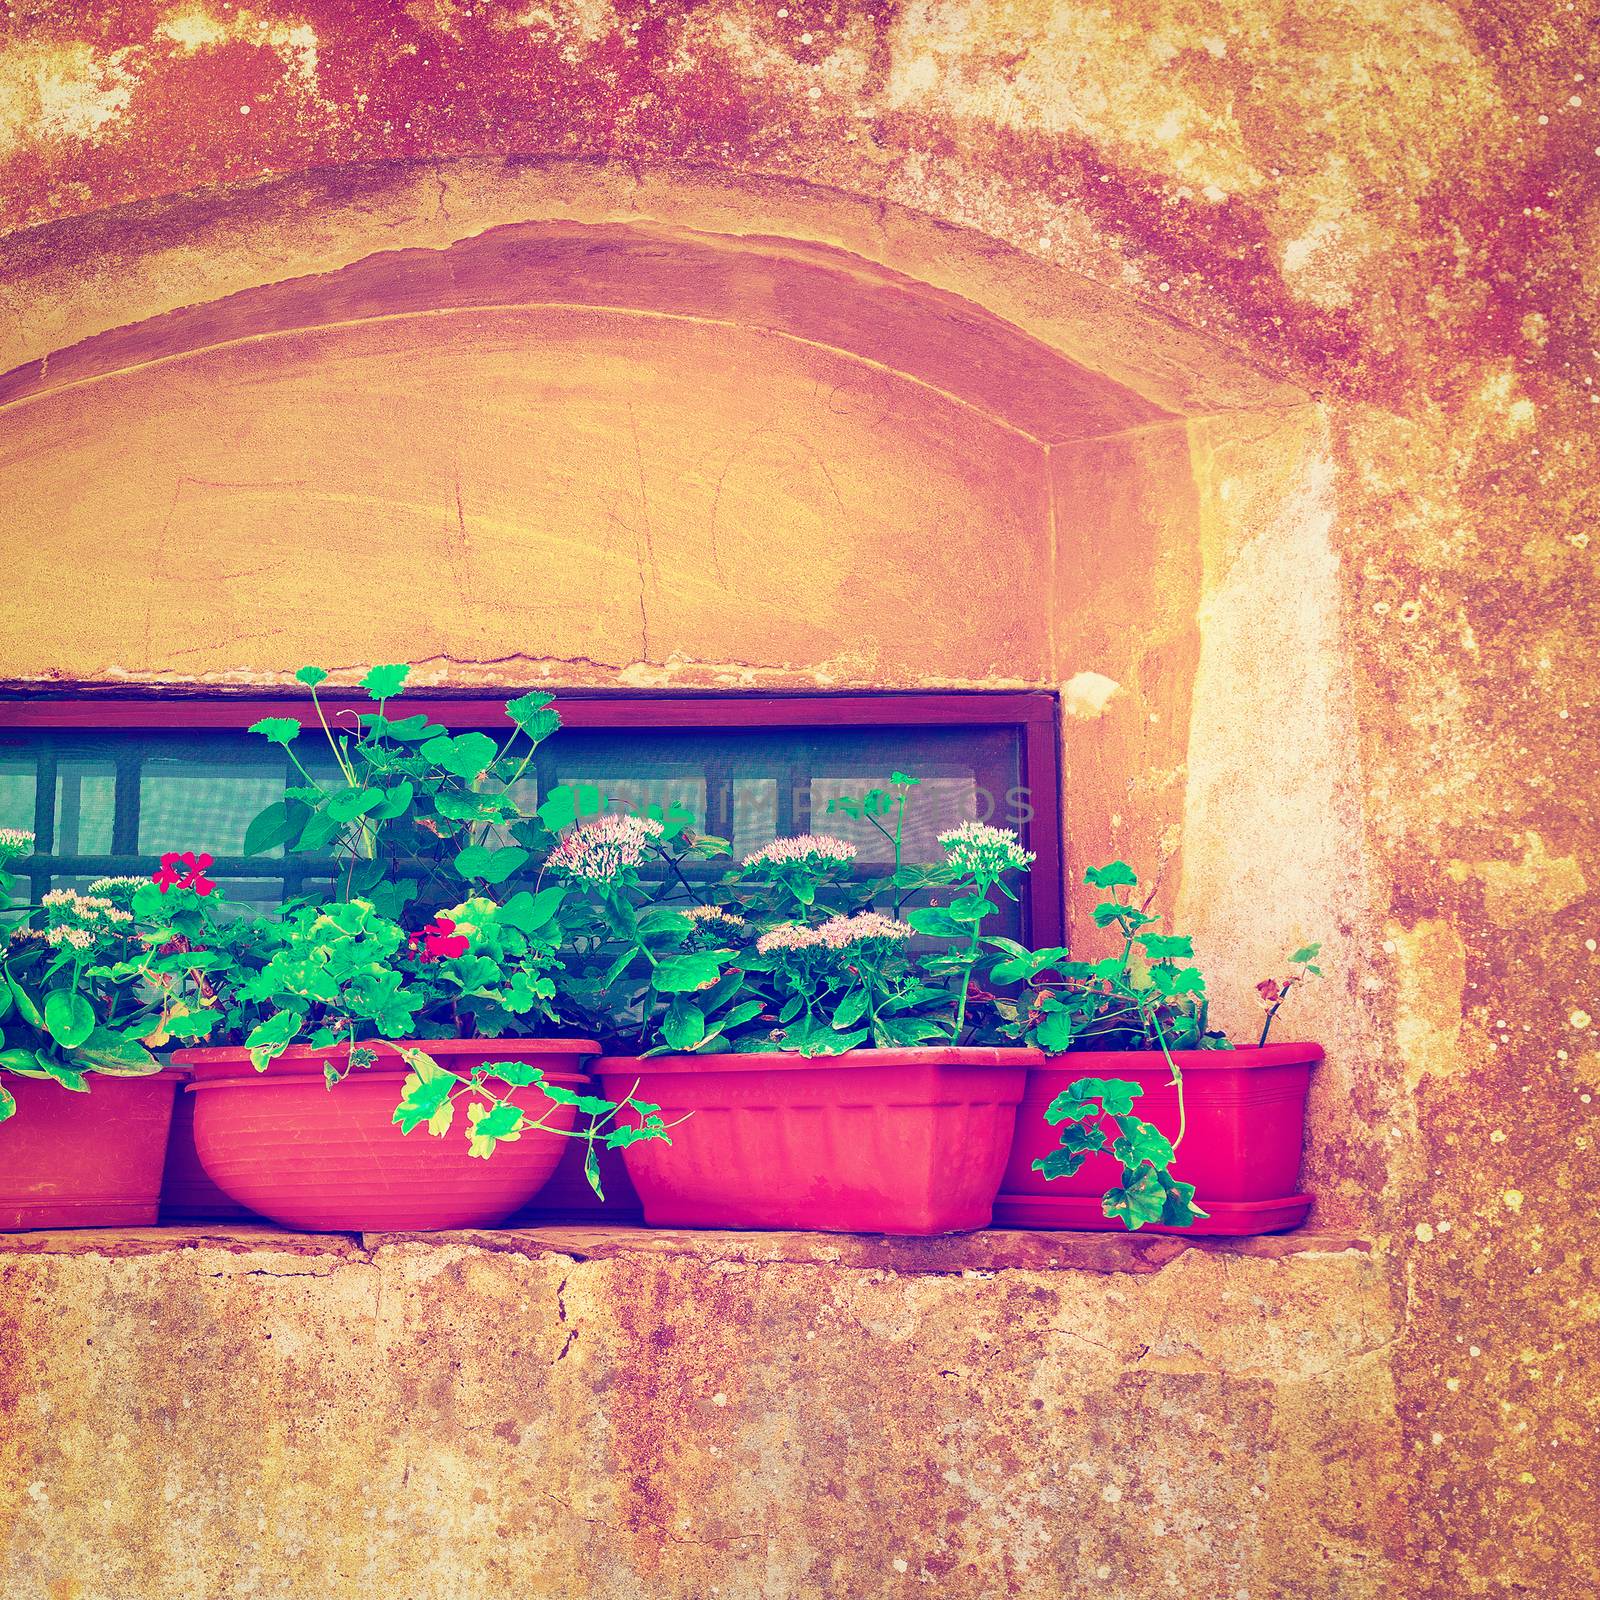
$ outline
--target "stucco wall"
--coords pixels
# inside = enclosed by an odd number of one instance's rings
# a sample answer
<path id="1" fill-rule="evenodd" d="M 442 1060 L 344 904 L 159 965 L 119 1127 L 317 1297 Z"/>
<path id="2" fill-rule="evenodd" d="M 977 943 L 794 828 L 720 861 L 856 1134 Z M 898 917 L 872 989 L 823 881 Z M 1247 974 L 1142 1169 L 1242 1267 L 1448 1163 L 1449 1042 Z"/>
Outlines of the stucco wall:
<path id="1" fill-rule="evenodd" d="M 954 1600 L 1175 1593 L 1387 1600 L 1386 1508 L 1368 1467 L 1375 1442 L 1393 1449 L 1393 1397 L 1382 1351 L 1394 1328 L 1385 1272 L 1364 1250 L 1329 1237 L 1218 1255 L 1153 1238 L 1140 1245 L 1017 1234 L 895 1244 L 801 1235 L 611 1235 L 588 1229 L 361 1240 L 259 1234 L 43 1236 L 0 1252 L 0 1289 L 29 1338 L 0 1378 L 10 1424 L 0 1445 L 0 1481 L 17 1486 L 5 1555 L 6 1596 L 96 1600 L 142 1596 L 487 1600 L 504 1595 L 831 1600 L 930 1594 Z M 90 1351 L 75 1385 L 57 1383 L 58 1351 Z"/>
<path id="2" fill-rule="evenodd" d="M 40 391 L 79 342 L 231 295 L 539 219 L 767 236 L 837 249 L 995 319 L 1130 398 L 1115 422 L 1049 431 L 1069 389 L 1046 383 L 1022 430 L 1040 470 L 1024 491 L 993 431 L 934 428 L 935 390 L 971 398 L 982 363 L 953 385 L 930 333 L 915 371 L 885 380 L 916 406 L 845 434 L 806 387 L 819 356 L 767 364 L 804 429 L 862 468 L 845 502 L 908 562 L 858 600 L 823 580 L 773 649 L 704 648 L 680 606 L 705 516 L 676 450 L 651 445 L 662 483 L 682 489 L 660 593 L 666 650 L 641 651 L 638 619 L 599 663 L 517 659 L 517 673 L 577 681 L 1078 683 L 1064 737 L 1076 831 L 1177 848 L 1168 883 L 1222 977 L 1241 981 L 1289 937 L 1324 935 L 1337 973 L 1300 1017 L 1331 1044 L 1310 1162 L 1332 1216 L 1374 1234 L 1399 1320 L 1373 1351 L 1394 1401 L 1349 1403 L 1341 1445 L 1284 1437 L 1275 1470 L 1315 1484 L 1338 1462 L 1378 1483 L 1394 1518 L 1344 1535 L 1397 1561 L 1388 1593 L 1423 1596 L 1592 1593 L 1596 1322 L 1582 1173 L 1594 1143 L 1594 779 L 1596 158 L 1592 4 L 1484 3 L 1086 7 L 965 0 L 865 8 L 788 6 L 258 7 L 35 8 L 14 21 L 0 104 L 0 189 L 9 204 L 1 314 L 20 387 Z M 306 619 L 282 615 L 281 657 L 226 578 L 227 637 L 201 634 L 197 660 L 173 661 L 130 561 L 104 593 L 30 566 L 56 599 L 5 641 L 9 674 L 281 674 Z M 51 537 L 100 551 L 152 549 L 175 495 L 191 542 L 249 503 L 248 489 L 182 490 L 183 461 L 222 446 L 167 433 L 132 451 L 133 417 L 71 437 L 96 402 L 83 385 L 15 403 L 49 410 L 78 461 L 113 464 L 124 493 L 95 505 L 95 467 L 55 495 Z M 976 571 L 1049 584 L 1030 615 L 1009 587 L 927 660 L 886 616 L 910 572 L 942 606 L 974 586 L 905 536 L 939 511 L 1009 530 Z M 495 605 L 464 605 L 453 629 L 407 600 L 398 620 L 434 631 L 441 679 L 490 682 L 505 671 Z M 903 1515 L 904 1459 L 872 1440 L 864 1470 L 883 1526 Z M 500 469 L 481 449 L 482 509 L 553 503 L 556 491 Z M 1310 1560 L 1259 1593 L 1360 1594 L 1349 1569 Z M 271 404 L 337 391 L 328 347 L 279 377 Z M 749 498 L 789 481 L 788 515 L 810 528 L 824 515 L 769 454 Z M 877 650 L 841 658 L 826 615 L 859 605 Z M 910 460 L 923 451 L 946 482 L 984 465 L 932 512 Z M 429 553 L 448 551 L 451 495 L 429 476 Z M 623 368 L 591 387 L 587 427 L 619 414 Z M 1124 1521 L 1151 1563 L 1172 1553 L 1174 1524 Z M 596 499 L 576 496 L 571 521 L 603 560 Z M 1126 628 L 1080 616 L 1083 595 L 1134 607 Z M 737 402 L 712 383 L 695 413 L 714 431 Z M 92 1547 L 95 1523 L 57 1516 L 60 1549 Z M 1138 1411 L 1124 1388 L 1098 1401 L 1108 1433 Z M 349 662 L 377 652 L 378 624 L 355 618 Z M 1096 714 L 1080 673 L 1123 687 Z M 174 378 L 153 371 L 132 381 L 175 406 Z M 352 551 L 378 534 L 331 522 Z"/>

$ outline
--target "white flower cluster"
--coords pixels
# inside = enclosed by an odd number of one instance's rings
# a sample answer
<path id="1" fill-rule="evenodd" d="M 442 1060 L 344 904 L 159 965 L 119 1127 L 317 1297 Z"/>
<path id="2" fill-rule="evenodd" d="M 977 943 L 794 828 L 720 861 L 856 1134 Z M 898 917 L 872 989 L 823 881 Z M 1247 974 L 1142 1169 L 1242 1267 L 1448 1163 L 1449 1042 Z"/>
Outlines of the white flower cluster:
<path id="1" fill-rule="evenodd" d="M 35 834 L 31 831 L 13 828 L 0 828 L 0 865 L 32 854 L 35 847 Z"/>
<path id="2" fill-rule="evenodd" d="M 83 895 L 72 889 L 46 891 L 41 900 L 41 905 L 50 912 L 53 919 L 59 917 L 89 925 L 108 924 L 130 924 L 134 920 L 132 912 L 118 907 L 110 898 L 97 894 Z"/>
<path id="3" fill-rule="evenodd" d="M 744 928 L 747 920 L 740 914 L 723 907 L 710 905 L 695 905 L 678 909 L 681 914 L 705 930 L 735 930 Z"/>
<path id="4" fill-rule="evenodd" d="M 1015 830 L 996 828 L 973 820 L 937 836 L 951 865 L 965 875 L 979 879 L 996 880 L 1006 872 L 1024 870 L 1034 862 L 1036 855 L 1021 848 Z"/>
<path id="5" fill-rule="evenodd" d="M 624 870 L 636 867 L 643 861 L 647 844 L 663 834 L 663 824 L 653 819 L 625 813 L 608 813 L 592 823 L 574 828 L 550 854 L 547 865 L 572 877 L 595 883 L 615 882 Z"/>
<path id="6" fill-rule="evenodd" d="M 823 949 L 838 952 L 872 941 L 896 942 L 909 938 L 913 932 L 907 924 L 876 912 L 865 912 L 849 917 L 836 916 L 814 928 L 794 923 L 780 924 L 757 939 L 757 950 L 761 953 Z"/>
<path id="7" fill-rule="evenodd" d="M 147 877 L 123 876 L 109 876 L 94 880 L 89 884 L 88 893 L 92 896 L 108 896 L 129 895 L 152 880 Z"/>
<path id="8" fill-rule="evenodd" d="M 81 950 L 88 950 L 93 948 L 96 942 L 96 934 L 88 928 L 63 926 L 54 926 L 44 931 L 44 939 L 53 947 L 69 946 Z"/>
<path id="9" fill-rule="evenodd" d="M 757 866 L 786 866 L 795 865 L 818 868 L 842 865 L 854 860 L 858 853 L 856 846 L 842 839 L 826 835 L 805 834 L 797 836 L 776 839 L 748 855 L 742 864 L 747 868 Z"/>

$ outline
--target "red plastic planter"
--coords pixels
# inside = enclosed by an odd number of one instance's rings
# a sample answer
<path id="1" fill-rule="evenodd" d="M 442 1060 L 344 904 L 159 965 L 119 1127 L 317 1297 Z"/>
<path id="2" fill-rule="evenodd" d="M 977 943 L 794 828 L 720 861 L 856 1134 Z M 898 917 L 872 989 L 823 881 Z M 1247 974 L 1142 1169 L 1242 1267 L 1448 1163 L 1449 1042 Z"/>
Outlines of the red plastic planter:
<path id="1" fill-rule="evenodd" d="M 17 1102 L 16 1114 L 0 1125 L 0 1231 L 63 1228 L 148 1226 L 156 1222 L 163 1163 L 174 1096 L 183 1075 L 166 1071 L 142 1078 L 89 1074 L 89 1093 L 70 1091 L 52 1081 L 5 1074 L 5 1086 Z"/>
<path id="2" fill-rule="evenodd" d="M 1314 1197 L 1298 1190 L 1306 1101 L 1312 1067 L 1324 1057 L 1316 1044 L 1288 1043 L 1225 1051 L 1175 1051 L 1184 1082 L 1186 1131 L 1172 1169 L 1174 1176 L 1195 1185 L 1195 1204 L 1211 1215 L 1186 1229 L 1150 1225 L 1144 1230 L 1180 1234 L 1249 1235 L 1286 1231 L 1305 1221 Z M 996 1224 L 1017 1227 L 1081 1230 L 1122 1230 L 1122 1221 L 1104 1217 L 1100 1197 L 1120 1182 L 1120 1165 L 1107 1153 L 1090 1155 L 1075 1175 L 1047 1181 L 1031 1164 L 1058 1146 L 1060 1130 L 1045 1122 L 1045 1112 L 1055 1098 L 1079 1078 L 1125 1079 L 1144 1087 L 1133 1111 L 1173 1138 L 1177 1131 L 1177 1100 L 1166 1060 L 1159 1052 L 1073 1052 L 1032 1070 L 1017 1117 L 1016 1135 L 995 1210 Z"/>
<path id="3" fill-rule="evenodd" d="M 395 1045 L 368 1041 L 379 1061 L 328 1089 L 322 1072 L 331 1052 L 296 1045 L 257 1074 L 243 1048 L 203 1048 L 174 1052 L 174 1061 L 192 1069 L 196 1145 L 204 1170 L 230 1199 L 271 1220 L 296 1229 L 347 1231 L 432 1230 L 497 1224 L 526 1204 L 552 1174 L 568 1142 L 553 1133 L 531 1133 L 499 1145 L 488 1160 L 468 1156 L 463 1105 L 449 1134 L 436 1138 L 420 1127 L 407 1136 L 391 1121 L 407 1071 Z M 599 1049 L 592 1041 L 536 1039 L 415 1041 L 454 1072 L 509 1059 L 541 1066 L 550 1081 L 581 1090 L 589 1081 L 574 1061 Z M 548 1105 L 534 1088 L 512 1096 L 533 1115 Z M 573 1127 L 573 1107 L 560 1107 L 547 1119 L 554 1127 Z"/>
<path id="4" fill-rule="evenodd" d="M 926 1235 L 988 1226 L 1029 1065 L 1044 1060 L 1035 1050 L 981 1048 L 856 1050 L 823 1059 L 779 1054 L 602 1058 L 596 1065 L 608 1099 L 630 1096 L 658 1104 L 672 1129 L 672 1144 L 637 1144 L 623 1153 L 650 1225 L 730 1229 L 786 1229 Z"/>

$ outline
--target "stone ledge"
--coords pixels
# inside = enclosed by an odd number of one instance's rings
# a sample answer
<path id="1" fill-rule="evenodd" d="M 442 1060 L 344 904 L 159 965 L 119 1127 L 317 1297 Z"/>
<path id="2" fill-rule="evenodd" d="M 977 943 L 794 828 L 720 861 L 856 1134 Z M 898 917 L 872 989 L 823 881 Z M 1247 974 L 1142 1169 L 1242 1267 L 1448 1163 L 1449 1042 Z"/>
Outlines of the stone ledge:
<path id="1" fill-rule="evenodd" d="M 808 1232 L 733 1232 L 569 1225 L 534 1228 L 352 1234 L 298 1233 L 266 1225 L 196 1226 L 60 1231 L 0 1235 L 0 1253 L 124 1257 L 197 1249 L 323 1259 L 327 1271 L 339 1260 L 369 1259 L 374 1251 L 393 1245 L 436 1245 L 536 1257 L 557 1256 L 583 1262 L 630 1257 L 687 1257 L 704 1263 L 820 1265 L 912 1275 L 990 1274 L 1007 1270 L 1084 1272 L 1103 1275 L 1156 1273 L 1187 1253 L 1260 1260 L 1372 1252 L 1370 1242 L 1346 1235 L 1302 1232 L 1248 1238 L 999 1230 L 924 1238 Z"/>

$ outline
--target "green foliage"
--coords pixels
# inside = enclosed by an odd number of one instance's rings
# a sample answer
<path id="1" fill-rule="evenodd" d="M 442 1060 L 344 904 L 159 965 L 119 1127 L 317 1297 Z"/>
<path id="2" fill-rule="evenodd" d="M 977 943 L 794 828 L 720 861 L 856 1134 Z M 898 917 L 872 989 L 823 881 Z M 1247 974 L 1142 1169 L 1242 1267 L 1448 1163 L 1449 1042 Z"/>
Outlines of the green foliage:
<path id="1" fill-rule="evenodd" d="M 269 717 L 261 719 L 251 725 L 248 731 L 260 735 L 272 743 L 286 747 L 297 738 L 302 730 L 302 725 L 297 719 Z"/>
<path id="2" fill-rule="evenodd" d="M 56 1044 L 65 1050 L 74 1050 L 85 1042 L 95 1027 L 95 1014 L 87 998 L 76 991 L 57 988 L 47 996 L 43 1009 L 43 1018 L 46 1029 Z"/>
<path id="3" fill-rule="evenodd" d="M 1138 881 L 1136 874 L 1128 864 L 1119 860 L 1098 868 L 1092 867 L 1086 871 L 1084 880 L 1087 885 L 1099 888 L 1134 887 Z"/>
<path id="4" fill-rule="evenodd" d="M 399 694 L 408 679 L 410 668 L 408 664 L 392 664 L 372 667 L 361 680 L 361 685 L 373 700 L 381 702 Z"/>
<path id="5" fill-rule="evenodd" d="M 1156 1126 L 1131 1115 L 1132 1102 L 1143 1094 L 1142 1086 L 1127 1080 L 1086 1078 L 1074 1081 L 1047 1109 L 1047 1121 L 1062 1128 L 1058 1147 L 1032 1164 L 1048 1180 L 1075 1174 L 1090 1155 L 1107 1150 L 1106 1123 L 1116 1130 L 1108 1150 L 1120 1167 L 1120 1180 L 1103 1195 L 1103 1214 L 1134 1231 L 1151 1222 L 1181 1227 L 1207 1214 L 1192 1205 L 1194 1187 L 1176 1180 L 1169 1171 L 1175 1158 L 1174 1146 Z"/>

